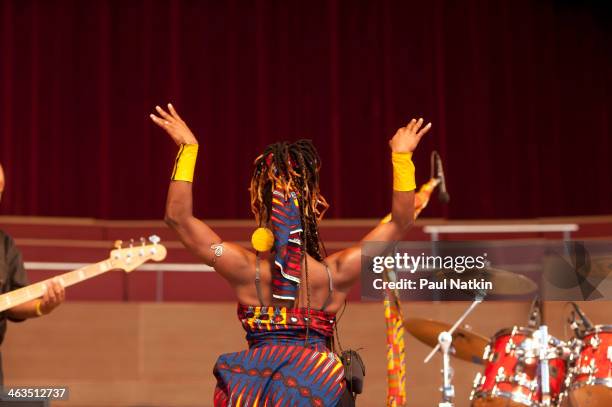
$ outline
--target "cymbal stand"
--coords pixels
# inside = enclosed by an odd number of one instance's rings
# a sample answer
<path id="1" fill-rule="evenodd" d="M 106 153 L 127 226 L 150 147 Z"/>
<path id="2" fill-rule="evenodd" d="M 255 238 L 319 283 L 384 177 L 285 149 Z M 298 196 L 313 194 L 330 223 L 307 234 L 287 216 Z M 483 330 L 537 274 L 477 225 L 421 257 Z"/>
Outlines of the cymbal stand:
<path id="1" fill-rule="evenodd" d="M 424 363 L 428 363 L 432 358 L 435 353 L 441 350 L 443 359 L 442 373 L 443 379 L 443 383 L 441 388 L 442 400 L 438 405 L 438 407 L 454 407 L 453 399 L 455 395 L 454 388 L 452 382 L 453 370 L 450 363 L 450 353 L 454 331 L 459 327 L 467 317 L 483 300 L 483 296 L 477 296 L 476 298 L 469 307 L 454 324 L 449 331 L 444 331 L 439 334 L 438 339 L 438 345 L 436 345 L 424 360 Z"/>

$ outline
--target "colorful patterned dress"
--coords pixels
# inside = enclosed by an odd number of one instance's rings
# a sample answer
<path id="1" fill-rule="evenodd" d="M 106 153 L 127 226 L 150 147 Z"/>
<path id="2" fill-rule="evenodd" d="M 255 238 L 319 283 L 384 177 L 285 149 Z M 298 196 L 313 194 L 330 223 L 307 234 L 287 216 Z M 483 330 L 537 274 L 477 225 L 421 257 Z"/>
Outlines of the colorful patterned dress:
<path id="1" fill-rule="evenodd" d="M 327 344 L 332 337 L 335 320 L 335 315 L 327 312 L 315 310 L 310 311 L 311 324 L 309 329 L 308 348 L 305 345 L 307 311 L 301 308 L 293 309 L 282 307 L 267 307 L 238 305 L 238 316 L 246 332 L 249 349 L 244 351 L 224 354 L 218 358 L 214 371 L 217 381 L 214 397 L 214 407 L 289 407 L 299 406 L 336 407 L 345 388 L 343 366 L 337 355 L 328 349 Z"/>

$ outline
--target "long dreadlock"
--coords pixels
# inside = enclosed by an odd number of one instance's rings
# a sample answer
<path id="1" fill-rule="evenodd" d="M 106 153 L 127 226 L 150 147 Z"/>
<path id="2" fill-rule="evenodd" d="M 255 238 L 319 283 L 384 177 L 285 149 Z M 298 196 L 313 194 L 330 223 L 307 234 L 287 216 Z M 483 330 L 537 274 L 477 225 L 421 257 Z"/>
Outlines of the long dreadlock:
<path id="1" fill-rule="evenodd" d="M 286 197 L 290 191 L 296 192 L 299 202 L 299 208 L 302 227 L 301 238 L 305 250 L 302 252 L 306 285 L 307 314 L 306 325 L 305 346 L 308 346 L 311 304 L 308 265 L 304 253 L 308 253 L 318 261 L 323 261 L 326 254 L 324 246 L 319 236 L 318 224 L 329 205 L 320 192 L 319 183 L 320 158 L 313 144 L 310 140 L 303 139 L 293 143 L 282 142 L 269 145 L 255 161 L 255 169 L 251 182 L 250 190 L 251 196 L 251 209 L 260 227 L 270 225 L 270 219 L 272 211 L 272 191 L 276 188 L 283 189 Z"/>
<path id="2" fill-rule="evenodd" d="M 272 208 L 272 191 L 278 184 L 284 189 L 286 194 L 292 189 L 296 192 L 299 202 L 301 220 L 303 227 L 303 239 L 305 251 L 318 261 L 322 261 L 326 253 L 324 246 L 319 237 L 318 224 L 328 207 L 328 203 L 320 193 L 319 182 L 320 158 L 311 140 L 302 139 L 293 143 L 281 142 L 269 145 L 259 157 L 254 161 L 255 169 L 250 185 L 251 203 L 251 209 L 260 227 L 269 225 Z"/>

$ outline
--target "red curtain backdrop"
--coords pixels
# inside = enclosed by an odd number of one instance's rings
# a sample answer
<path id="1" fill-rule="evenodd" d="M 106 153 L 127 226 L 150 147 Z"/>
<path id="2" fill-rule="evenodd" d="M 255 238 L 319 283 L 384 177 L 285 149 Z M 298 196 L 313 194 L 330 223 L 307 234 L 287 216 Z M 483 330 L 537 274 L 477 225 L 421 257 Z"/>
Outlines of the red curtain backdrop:
<path id="1" fill-rule="evenodd" d="M 312 137 L 322 156 L 322 188 L 331 204 L 330 217 L 381 217 L 389 210 L 391 179 L 388 139 L 413 116 L 422 116 L 435 124 L 415 153 L 418 182 L 428 179 L 430 150 L 438 149 L 445 161 L 451 201 L 447 208 L 435 203 L 427 215 L 454 218 L 504 218 L 602 214 L 612 212 L 610 141 L 612 49 L 611 20 L 606 2 L 512 1 L 326 1 L 137 1 L 6 1 L 0 1 L 0 158 L 7 173 L 7 188 L 1 208 L 2 214 L 104 217 L 108 218 L 162 218 L 167 184 L 176 148 L 147 118 L 155 105 L 172 101 L 202 142 L 195 187 L 196 214 L 208 218 L 249 218 L 248 187 L 252 161 L 269 142 Z"/>

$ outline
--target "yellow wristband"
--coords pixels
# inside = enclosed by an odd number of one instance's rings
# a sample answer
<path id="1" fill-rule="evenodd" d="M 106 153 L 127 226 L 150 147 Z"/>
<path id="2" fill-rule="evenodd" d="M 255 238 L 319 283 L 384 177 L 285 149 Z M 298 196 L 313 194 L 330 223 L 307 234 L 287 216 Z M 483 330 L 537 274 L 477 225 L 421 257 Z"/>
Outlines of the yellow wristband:
<path id="1" fill-rule="evenodd" d="M 41 300 L 37 300 L 35 307 L 35 311 L 37 316 L 39 316 L 39 317 L 43 315 L 41 308 L 42 301 Z"/>
<path id="2" fill-rule="evenodd" d="M 171 178 L 172 181 L 182 181 L 193 182 L 193 179 L 199 144 L 182 144 L 177 155 Z"/>
<path id="3" fill-rule="evenodd" d="M 411 159 L 412 155 L 412 152 L 402 153 L 392 152 L 393 176 L 393 189 L 397 191 L 411 191 L 416 189 L 415 174 L 415 168 Z"/>

